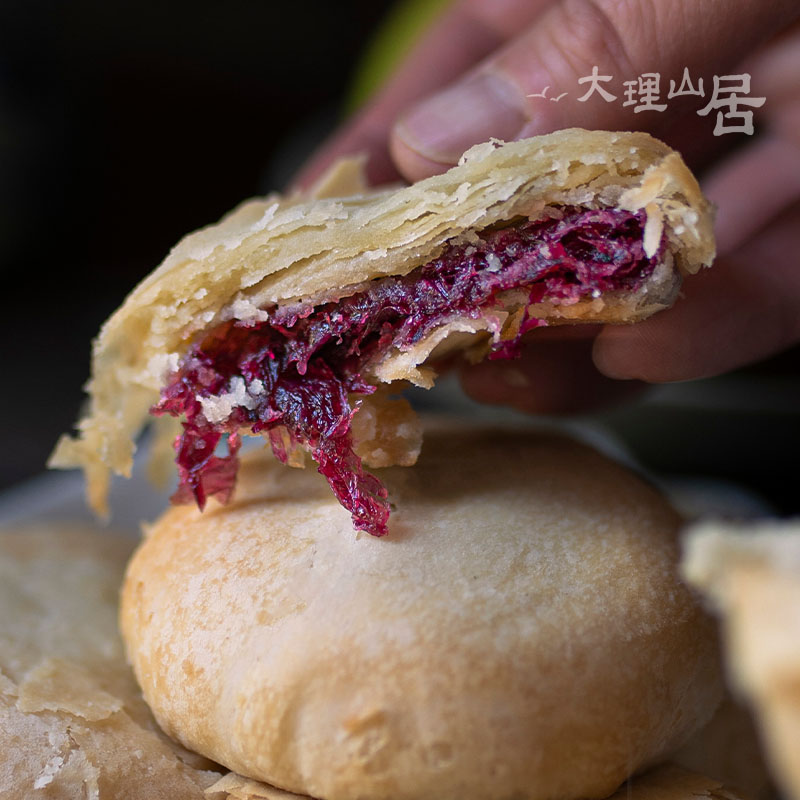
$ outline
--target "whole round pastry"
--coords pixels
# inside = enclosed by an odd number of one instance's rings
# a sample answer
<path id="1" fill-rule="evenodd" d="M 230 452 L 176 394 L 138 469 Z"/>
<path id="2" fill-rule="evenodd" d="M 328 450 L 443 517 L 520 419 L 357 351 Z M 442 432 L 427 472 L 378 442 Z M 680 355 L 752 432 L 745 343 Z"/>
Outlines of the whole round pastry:
<path id="1" fill-rule="evenodd" d="M 349 515 L 331 495 L 324 479 L 311 469 L 290 471 L 266 455 L 245 462 L 233 504 L 206 509 L 172 508 L 153 527 L 130 564 L 122 596 L 121 625 L 135 673 L 161 726 L 184 744 L 242 774 L 325 800 L 449 800 L 602 798 L 631 774 L 669 751 L 709 718 L 721 693 L 713 628 L 676 574 L 678 517 L 652 487 L 591 449 L 560 437 L 484 430 L 430 433 L 417 467 L 380 470 L 395 507 L 387 538 L 354 534 Z"/>

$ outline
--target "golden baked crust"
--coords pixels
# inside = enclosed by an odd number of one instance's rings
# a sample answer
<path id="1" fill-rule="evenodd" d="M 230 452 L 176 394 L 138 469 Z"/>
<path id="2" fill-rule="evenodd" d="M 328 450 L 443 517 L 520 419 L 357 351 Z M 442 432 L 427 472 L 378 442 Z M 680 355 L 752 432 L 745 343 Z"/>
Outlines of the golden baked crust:
<path id="1" fill-rule="evenodd" d="M 722 616 L 725 648 L 730 675 L 735 686 L 752 706 L 760 726 L 763 741 L 776 778 L 787 797 L 800 798 L 800 522 L 775 522 L 741 525 L 707 522 L 690 530 L 683 570 L 689 580 L 703 591 Z"/>
<path id="2" fill-rule="evenodd" d="M 658 767 L 628 781 L 613 795 L 607 800 L 741 800 L 749 795 L 731 789 L 719 780 L 707 777 L 703 774 L 685 769 L 673 764 L 666 764 Z M 210 789 L 228 792 L 231 800 L 308 800 L 307 796 L 294 794 L 230 773 Z"/>
<path id="3" fill-rule="evenodd" d="M 134 544 L 120 536 L 72 527 L 41 526 L 0 532 L 0 796 L 5 800 L 29 800 L 33 798 L 107 800 L 208 800 L 221 796 L 203 793 L 222 776 L 209 761 L 181 748 L 158 729 L 125 661 L 117 629 L 117 596 L 125 562 Z"/>
<path id="4" fill-rule="evenodd" d="M 380 471 L 396 506 L 386 539 L 357 535 L 321 476 L 310 470 L 285 470 L 264 455 L 245 461 L 235 502 L 223 508 L 212 502 L 202 515 L 192 507 L 171 508 L 152 529 L 130 564 L 122 595 L 121 625 L 131 661 L 148 702 L 164 729 L 183 743 L 241 773 L 292 791 L 332 800 L 488 800 L 503 798 L 605 798 L 628 776 L 676 746 L 710 717 L 721 691 L 712 626 L 676 577 L 676 515 L 652 488 L 594 451 L 570 441 L 523 432 L 484 431 L 467 433 L 430 432 L 415 469 L 391 468 Z"/>
<path id="5" fill-rule="evenodd" d="M 586 299 L 571 305 L 537 304 L 530 313 L 554 322 L 620 322 L 641 319 L 673 302 L 681 276 L 711 262 L 714 252 L 710 210 L 690 172 L 675 152 L 645 133 L 617 133 L 573 129 L 514 143 L 489 142 L 470 149 L 457 167 L 407 188 L 337 197 L 326 196 L 341 185 L 358 185 L 351 166 L 342 168 L 319 188 L 325 196 L 314 200 L 273 196 L 245 203 L 217 224 L 189 235 L 175 247 L 161 266 L 140 284 L 104 326 L 94 344 L 89 414 L 79 422 L 79 439 L 62 438 L 50 462 L 53 467 L 83 466 L 87 473 L 91 506 L 104 511 L 110 472 L 129 475 L 136 436 L 167 377 L 191 342 L 202 332 L 232 318 L 257 319 L 265 306 L 286 301 L 335 299 L 378 276 L 405 274 L 438 255 L 447 240 L 515 217 L 536 216 L 552 205 L 611 206 L 648 213 L 643 242 L 648 256 L 655 254 L 664 233 L 667 245 L 662 264 L 639 291 Z M 403 379 L 430 386 L 434 373 L 418 367 L 453 334 L 462 348 L 474 343 L 476 334 L 497 326 L 499 311 L 489 318 L 453 320 L 404 352 L 394 351 L 375 367 L 374 378 L 385 383 Z M 512 312 L 501 323 L 510 329 L 517 323 Z"/>

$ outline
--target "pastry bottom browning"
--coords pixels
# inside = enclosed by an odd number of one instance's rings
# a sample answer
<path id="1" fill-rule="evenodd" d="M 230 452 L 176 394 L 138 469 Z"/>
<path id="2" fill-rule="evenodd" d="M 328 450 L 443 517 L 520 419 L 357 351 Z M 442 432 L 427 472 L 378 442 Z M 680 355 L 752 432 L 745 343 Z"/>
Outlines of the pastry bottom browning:
<path id="1" fill-rule="evenodd" d="M 632 213 L 616 209 L 550 208 L 551 216 L 537 221 L 523 221 L 477 234 L 471 241 L 451 241 L 439 257 L 404 276 L 374 279 L 366 288 L 336 302 L 270 310 L 266 321 L 231 321 L 220 326 L 191 348 L 163 391 L 152 413 L 186 417 L 176 447 L 180 481 L 173 503 L 196 502 L 202 510 L 209 495 L 226 502 L 231 496 L 238 467 L 239 430 L 268 434 L 274 454 L 284 463 L 298 445 L 309 451 L 341 504 L 351 513 L 355 527 L 377 536 L 387 533 L 389 506 L 386 490 L 378 479 L 365 471 L 353 448 L 350 426 L 359 403 L 351 403 L 350 396 L 370 395 L 377 387 L 369 378 L 369 366 L 391 350 L 411 346 L 442 324 L 459 317 L 475 318 L 502 306 L 502 293 L 522 289 L 528 306 L 545 300 L 566 304 L 609 291 L 635 291 L 653 271 L 662 251 L 648 259 L 642 246 L 645 212 Z M 546 322 L 525 313 L 510 338 L 493 342 L 489 358 L 508 358 L 517 354 L 521 334 Z M 214 452 L 227 433 L 227 456 Z"/>

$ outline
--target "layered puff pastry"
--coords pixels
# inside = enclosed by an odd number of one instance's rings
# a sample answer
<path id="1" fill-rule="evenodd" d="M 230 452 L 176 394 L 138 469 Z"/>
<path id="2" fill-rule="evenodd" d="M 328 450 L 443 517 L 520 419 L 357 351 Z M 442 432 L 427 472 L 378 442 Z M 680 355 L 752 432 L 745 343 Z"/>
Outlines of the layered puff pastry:
<path id="1" fill-rule="evenodd" d="M 357 527 L 379 535 L 386 532 L 390 505 L 384 487 L 363 468 L 414 463 L 422 441 L 415 416 L 405 402 L 386 396 L 391 384 L 433 385 L 435 362 L 457 350 L 472 358 L 514 356 L 521 336 L 533 327 L 574 322 L 613 323 L 637 321 L 673 303 L 683 277 L 710 263 L 714 256 L 711 210 L 679 155 L 648 135 L 572 129 L 513 143 L 492 141 L 471 148 L 454 169 L 402 189 L 367 190 L 351 162 L 338 166 L 318 188 L 316 198 L 270 196 L 245 203 L 217 224 L 186 236 L 105 324 L 94 344 L 89 409 L 76 438 L 62 437 L 50 465 L 86 469 L 90 504 L 103 512 L 111 473 L 130 474 L 135 438 L 150 411 L 185 420 L 176 447 L 181 483 L 174 499 L 203 504 L 212 494 L 225 503 L 232 490 L 241 433 L 266 435 L 279 459 L 299 466 L 309 452 Z M 217 452 L 227 435 L 227 456 Z"/>
<path id="2" fill-rule="evenodd" d="M 209 787 L 224 779 L 228 771 L 185 749 L 161 732 L 147 707 L 125 657 L 119 633 L 117 601 L 121 579 L 135 541 L 124 536 L 74 523 L 38 523 L 0 530 L 0 772 L 0 797 L 6 800 L 222 800 L 229 796 Z"/>

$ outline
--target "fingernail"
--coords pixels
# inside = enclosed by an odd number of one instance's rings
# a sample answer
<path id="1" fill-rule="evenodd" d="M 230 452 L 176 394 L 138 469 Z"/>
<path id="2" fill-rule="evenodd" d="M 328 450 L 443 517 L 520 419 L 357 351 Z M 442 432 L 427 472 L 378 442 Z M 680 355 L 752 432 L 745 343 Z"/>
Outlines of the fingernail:
<path id="1" fill-rule="evenodd" d="M 527 120 L 519 104 L 519 97 L 515 89 L 497 76 L 486 74 L 468 80 L 442 92 L 419 104 L 398 122 L 395 132 L 405 145 L 426 159 L 445 164 L 455 164 L 466 149 L 491 137 L 509 140 L 515 139 Z"/>

